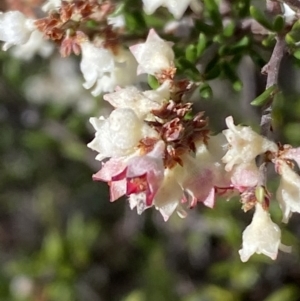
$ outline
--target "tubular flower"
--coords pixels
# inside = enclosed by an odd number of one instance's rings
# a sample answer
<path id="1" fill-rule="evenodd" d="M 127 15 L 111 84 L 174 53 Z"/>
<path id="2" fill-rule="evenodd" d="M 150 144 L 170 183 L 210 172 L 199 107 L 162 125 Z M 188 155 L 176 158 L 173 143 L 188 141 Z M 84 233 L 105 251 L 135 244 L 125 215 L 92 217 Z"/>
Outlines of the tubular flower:
<path id="1" fill-rule="evenodd" d="M 107 119 L 100 117 L 99 119 L 95 118 L 91 118 L 90 121 L 96 130 L 96 135 L 94 140 L 88 144 L 88 147 L 100 153 L 95 159 L 101 160 L 107 157 L 123 157 L 133 154 L 138 143 L 144 136 L 151 137 L 157 134 L 153 130 L 136 115 L 134 111 L 128 108 L 119 108 L 114 110 Z"/>
<path id="2" fill-rule="evenodd" d="M 125 194 L 130 197 L 130 205 L 132 209 L 136 207 L 139 214 L 140 214 L 147 208 L 151 207 L 153 203 L 153 199 L 164 178 L 163 154 L 164 150 L 164 141 L 158 141 L 155 145 L 152 151 L 145 155 L 141 155 L 133 156 L 124 160 L 111 159 L 105 163 L 100 171 L 93 176 L 93 180 L 105 181 L 109 183 L 111 195 L 111 201 L 113 201 Z"/>
<path id="3" fill-rule="evenodd" d="M 234 188 L 238 190 L 239 192 L 243 192 L 246 188 L 250 187 L 254 187 L 258 184 L 259 176 L 260 178 L 259 170 L 254 159 L 250 162 L 244 163 L 234 166 L 230 173 L 231 181 L 232 184 Z"/>
<path id="4" fill-rule="evenodd" d="M 173 43 L 165 41 L 158 36 L 154 29 L 150 29 L 147 39 L 145 43 L 138 44 L 130 47 L 130 50 L 136 59 L 139 65 L 137 70 L 138 74 L 145 73 L 151 74 L 160 77 L 173 78 L 176 69 L 174 67 L 174 53 L 171 47 L 172 47 Z"/>
<path id="5" fill-rule="evenodd" d="M 104 99 L 116 108 L 131 108 L 136 113 L 139 118 L 150 118 L 151 112 L 153 110 L 157 110 L 161 108 L 163 104 L 167 103 L 170 95 L 169 90 L 169 86 L 168 82 L 166 82 L 156 90 L 152 90 L 141 92 L 137 88 L 133 86 L 127 87 L 124 89 L 117 89 L 116 92 L 104 95 Z"/>
<path id="6" fill-rule="evenodd" d="M 179 19 L 182 17 L 188 6 L 192 4 L 192 2 L 196 2 L 193 0 L 143 0 L 144 8 L 144 9 L 147 14 L 151 14 L 160 6 L 166 6 L 167 8 L 170 12 L 175 18 Z"/>
<path id="7" fill-rule="evenodd" d="M 93 96 L 97 96 L 104 92 L 112 92 L 117 85 L 125 86 L 134 83 L 136 79 L 136 62 L 132 55 L 129 51 L 119 48 L 116 56 L 111 50 L 101 47 L 97 47 L 92 43 L 88 41 L 83 41 L 81 44 L 82 59 L 80 64 L 80 68 L 86 82 L 82 85 L 87 89 L 94 88 L 91 92 Z"/>
<path id="8" fill-rule="evenodd" d="M 239 252 L 242 261 L 245 262 L 255 253 L 259 254 L 263 254 L 269 257 L 274 260 L 276 259 L 278 251 L 281 245 L 281 232 L 279 226 L 273 223 L 268 212 L 264 210 L 261 204 L 257 203 L 255 208 L 255 212 L 251 224 L 243 231 L 243 241 L 242 248 Z"/>
<path id="9" fill-rule="evenodd" d="M 275 152 L 279 151 L 277 145 L 273 142 L 261 136 L 255 132 L 249 127 L 245 126 L 235 126 L 233 122 L 233 118 L 231 116 L 226 118 L 226 122 L 228 129 L 223 131 L 224 136 L 225 135 L 230 146 L 226 154 L 222 159 L 225 164 L 226 164 L 225 169 L 227 172 L 231 171 L 234 165 L 244 163 L 249 163 L 254 160 L 257 155 L 264 153 L 267 151 Z"/>
<path id="10" fill-rule="evenodd" d="M 3 46 L 3 50 L 7 50 L 9 48 L 14 45 L 21 45 L 26 43 L 29 39 L 32 33 L 36 28 L 34 24 L 34 20 L 28 19 L 25 16 L 25 15 L 18 11 L 11 11 L 4 13 L 0 13 L 0 40 L 5 42 Z"/>
<path id="11" fill-rule="evenodd" d="M 62 1 L 63 0 L 49 0 L 42 6 L 42 10 L 45 12 L 49 12 L 53 10 L 56 11 L 61 7 Z"/>
<path id="12" fill-rule="evenodd" d="M 184 196 L 182 188 L 178 182 L 174 169 L 166 169 L 164 175 L 164 180 L 160 188 L 155 196 L 154 203 L 155 207 L 162 215 L 164 220 L 167 221 L 169 218 L 177 208 L 181 202 L 186 202 L 185 196 Z"/>
<path id="13" fill-rule="evenodd" d="M 88 41 L 84 41 L 81 45 L 82 59 L 81 58 L 80 68 L 86 82 L 83 84 L 84 88 L 89 89 L 93 87 L 97 82 L 98 79 L 102 77 L 105 72 L 111 72 L 114 67 L 114 63 L 113 56 L 112 52 L 106 49 L 97 47 L 92 43 Z"/>
<path id="14" fill-rule="evenodd" d="M 54 49 L 54 44 L 48 41 L 43 38 L 43 34 L 39 31 L 38 30 L 34 30 L 31 35 L 29 39 L 25 44 L 19 45 L 18 45 L 12 49 L 12 54 L 16 57 L 25 60 L 29 60 L 33 58 L 35 54 L 38 54 L 45 58 L 50 56 L 52 53 Z"/>
<path id="15" fill-rule="evenodd" d="M 285 161 L 281 160 L 278 163 L 278 171 L 281 176 L 280 184 L 277 190 L 276 196 L 283 214 L 283 218 L 282 221 L 286 224 L 294 211 L 300 213 L 300 178 Z"/>

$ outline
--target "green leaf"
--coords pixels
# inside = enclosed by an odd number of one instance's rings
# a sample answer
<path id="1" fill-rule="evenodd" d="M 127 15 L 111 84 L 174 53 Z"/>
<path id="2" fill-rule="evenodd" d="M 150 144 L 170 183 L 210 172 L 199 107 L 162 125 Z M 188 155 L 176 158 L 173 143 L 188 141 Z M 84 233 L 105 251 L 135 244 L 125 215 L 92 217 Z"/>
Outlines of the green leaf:
<path id="1" fill-rule="evenodd" d="M 135 11 L 130 14 L 126 14 L 125 17 L 126 27 L 131 31 L 135 31 L 139 32 L 143 31 L 144 28 L 146 28 L 146 23 L 142 14 L 142 13 Z"/>
<path id="2" fill-rule="evenodd" d="M 237 4 L 237 12 L 239 16 L 241 19 L 249 16 L 249 9 L 251 0 L 241 0 L 243 1 L 239 1 L 235 4 Z"/>
<path id="3" fill-rule="evenodd" d="M 285 24 L 284 17 L 281 15 L 277 15 L 274 20 L 273 23 L 273 29 L 275 32 L 279 32 L 283 30 Z"/>
<path id="4" fill-rule="evenodd" d="M 293 53 L 294 57 L 298 59 L 299 61 L 300 59 L 300 49 L 297 50 Z"/>
<path id="5" fill-rule="evenodd" d="M 293 285 L 286 285 L 284 286 L 273 293 L 264 300 L 265 301 L 281 301 L 283 300 L 294 301 L 298 300 L 299 294 L 299 290 L 297 286 Z"/>
<path id="6" fill-rule="evenodd" d="M 195 30 L 196 28 L 197 32 L 201 32 L 205 34 L 211 35 L 217 33 L 217 28 L 212 25 L 207 24 L 204 22 L 200 20 L 196 20 L 195 23 Z"/>
<path id="7" fill-rule="evenodd" d="M 201 96 L 202 97 L 206 99 L 211 97 L 213 94 L 211 87 L 206 83 L 205 83 L 201 86 L 200 87 L 199 92 Z"/>
<path id="8" fill-rule="evenodd" d="M 196 48 L 197 46 L 197 57 L 200 57 L 202 55 L 206 48 L 207 44 L 207 39 L 205 35 L 206 34 L 200 33 L 197 45 Z"/>
<path id="9" fill-rule="evenodd" d="M 262 45 L 266 47 L 272 47 L 272 46 L 274 47 L 276 39 L 275 41 L 275 34 L 271 34 L 269 35 L 262 41 Z"/>
<path id="10" fill-rule="evenodd" d="M 272 86 L 267 89 L 260 95 L 251 102 L 251 105 L 256 106 L 261 106 L 265 104 L 270 98 L 273 94 L 277 93 L 278 90 L 277 85 L 273 85 L 275 86 Z"/>
<path id="11" fill-rule="evenodd" d="M 215 0 L 204 0 L 204 6 L 208 12 L 213 22 L 217 28 L 223 28 L 222 17 L 220 13 L 219 8 Z"/>
<path id="12" fill-rule="evenodd" d="M 202 77 L 195 65 L 186 59 L 182 57 L 175 61 L 176 68 L 177 67 L 180 71 L 180 72 L 184 74 L 194 81 L 201 81 L 202 79 Z"/>
<path id="13" fill-rule="evenodd" d="M 300 39 L 300 20 L 296 21 L 293 26 L 291 31 L 286 35 L 286 39 L 287 43 L 292 44 L 293 44 L 299 41 Z"/>
<path id="14" fill-rule="evenodd" d="M 216 78 L 220 75 L 221 71 L 221 69 L 220 64 L 217 64 L 215 65 L 210 69 L 207 72 L 204 77 L 205 77 L 205 80 L 211 80 Z"/>
<path id="15" fill-rule="evenodd" d="M 159 87 L 159 83 L 156 77 L 152 75 L 149 74 L 148 77 L 148 83 L 151 88 L 152 89 L 154 90 L 158 88 Z"/>
<path id="16" fill-rule="evenodd" d="M 235 69 L 235 65 L 232 64 L 232 62 L 224 62 L 222 65 L 222 70 L 225 76 L 231 81 L 233 85 L 233 89 L 236 91 L 240 91 L 241 90 L 243 86 L 242 83 L 238 77 L 236 72 Z"/>
<path id="17" fill-rule="evenodd" d="M 223 35 L 226 37 L 230 37 L 234 34 L 235 28 L 235 23 L 233 21 L 229 21 L 229 22 L 226 26 L 223 31 Z"/>
<path id="18" fill-rule="evenodd" d="M 272 25 L 266 17 L 260 10 L 253 6 L 251 6 L 250 9 L 250 13 L 253 18 L 262 25 L 266 28 L 272 31 L 273 31 L 273 27 Z"/>
<path id="19" fill-rule="evenodd" d="M 296 31 L 294 30 L 299 31 L 300 29 L 300 20 L 296 21 L 298 22 L 295 22 L 292 28 L 292 31 Z"/>
<path id="20" fill-rule="evenodd" d="M 244 37 L 235 43 L 234 43 L 231 45 L 224 45 L 220 47 L 218 52 L 220 56 L 232 55 L 236 55 L 235 56 L 241 52 L 242 52 L 248 49 L 250 45 L 250 38 L 246 36 L 244 36 Z"/>
<path id="21" fill-rule="evenodd" d="M 241 91 L 243 87 L 243 83 L 239 80 L 236 80 L 233 84 L 232 86 L 235 91 L 239 92 Z"/>
<path id="22" fill-rule="evenodd" d="M 191 44 L 189 45 L 188 45 L 185 51 L 185 56 L 187 60 L 191 62 L 195 62 L 197 59 L 197 49 L 195 45 Z"/>

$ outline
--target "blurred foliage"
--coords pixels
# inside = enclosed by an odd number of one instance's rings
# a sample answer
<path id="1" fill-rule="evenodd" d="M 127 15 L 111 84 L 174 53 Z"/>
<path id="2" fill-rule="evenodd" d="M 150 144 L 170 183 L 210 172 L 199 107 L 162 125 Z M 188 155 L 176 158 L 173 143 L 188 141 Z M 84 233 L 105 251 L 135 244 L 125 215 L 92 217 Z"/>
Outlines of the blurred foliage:
<path id="1" fill-rule="evenodd" d="M 242 213 L 238 200 L 219 200 L 214 211 L 199 205 L 184 221 L 174 215 L 167 224 L 155 210 L 148 210 L 141 217 L 129 209 L 124 199 L 110 205 L 107 186 L 92 182 L 91 176 L 101 165 L 93 159 L 95 154 L 85 146 L 94 136 L 87 123 L 88 114 L 80 112 L 72 103 L 64 103 L 63 98 L 38 104 L 24 97 L 24 88 L 28 77 L 48 71 L 49 62 L 38 58 L 30 62 L 22 62 L 3 52 L 0 58 L 1 77 L 0 82 L 0 208 L 0 300 L 25 301 L 100 301 L 105 300 L 120 301 L 259 301 L 300 300 L 299 229 L 299 216 L 294 215 L 289 225 L 283 229 L 283 242 L 294 247 L 292 254 L 281 253 L 275 262 L 263 256 L 254 255 L 247 263 L 241 263 L 238 254 L 243 229 L 250 223 L 252 213 Z M 173 18 L 163 7 L 150 17 L 143 12 L 141 0 L 124 0 L 118 12 L 125 15 L 129 37 L 145 38 L 149 27 L 155 27 L 166 39 L 175 41 L 176 65 L 180 76 L 186 76 L 199 83 L 199 93 L 195 93 L 196 106 L 207 113 L 211 121 L 211 128 L 216 131 L 222 130 L 225 116 L 232 114 L 240 121 L 254 123 L 259 119 L 258 111 L 249 105 L 255 98 L 254 105 L 263 105 L 274 87 L 262 94 L 265 83 L 259 71 L 271 56 L 275 35 L 271 33 L 266 39 L 241 29 L 242 20 L 251 16 L 273 32 L 281 32 L 283 26 L 282 17 L 268 18 L 259 1 L 241 0 L 228 1 L 231 6 L 226 23 L 219 9 L 219 0 L 204 0 L 202 18 L 196 19 L 188 39 L 180 39 L 162 32 L 163 26 Z M 280 87 L 283 93 L 276 95 L 274 113 L 276 134 L 282 141 L 300 145 L 300 92 L 297 80 L 299 73 L 299 22 L 297 22 L 286 36 L 293 58 L 287 58 L 281 71 Z M 277 204 L 273 202 L 271 208 L 274 221 L 280 224 L 281 214 Z M 100 99 L 95 99 L 95 116 L 105 105 Z M 152 89 L 158 84 L 152 76 L 147 80 Z M 270 184 L 270 190 L 275 187 L 278 179 Z M 250 66 L 244 58 L 250 58 Z"/>

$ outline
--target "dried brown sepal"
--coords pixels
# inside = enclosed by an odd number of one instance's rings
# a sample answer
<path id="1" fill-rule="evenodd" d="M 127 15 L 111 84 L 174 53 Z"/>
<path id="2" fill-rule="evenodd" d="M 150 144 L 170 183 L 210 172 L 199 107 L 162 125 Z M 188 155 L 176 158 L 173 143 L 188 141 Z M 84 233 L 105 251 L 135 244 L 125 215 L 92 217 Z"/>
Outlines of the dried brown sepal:
<path id="1" fill-rule="evenodd" d="M 80 51 L 80 43 L 82 41 L 78 36 L 83 32 L 87 38 L 91 31 L 87 26 L 87 21 L 95 21 L 99 25 L 97 28 L 97 36 L 101 35 L 101 47 L 110 48 L 115 54 L 118 49 L 119 43 L 117 34 L 113 30 L 111 26 L 107 24 L 107 15 L 113 11 L 115 5 L 108 1 L 100 3 L 96 0 L 74 0 L 72 1 L 62 1 L 61 7 L 56 12 L 50 12 L 47 17 L 35 21 L 36 27 L 43 33 L 45 37 L 61 44 L 60 49 L 62 56 L 69 56 L 72 52 L 79 55 Z M 92 33 L 90 37 L 94 37 Z"/>
<path id="2" fill-rule="evenodd" d="M 113 29 L 112 26 L 108 25 L 101 30 L 99 30 L 97 34 L 101 35 L 101 39 L 99 39 L 99 43 L 95 38 L 94 44 L 99 47 L 103 47 L 104 48 L 109 49 L 116 55 L 117 55 L 119 48 L 120 45 L 119 36 Z"/>
<path id="3" fill-rule="evenodd" d="M 176 73 L 176 68 L 172 66 L 166 69 L 162 70 L 162 72 L 155 75 L 159 83 L 163 83 L 168 80 L 172 81 L 173 80 Z"/>
<path id="4" fill-rule="evenodd" d="M 259 202 L 256 197 L 256 191 L 257 187 L 249 187 L 240 195 L 241 197 L 240 202 L 241 200 L 242 206 L 242 211 L 243 209 L 245 213 L 246 212 L 253 208 Z M 263 200 L 261 203 L 262 206 L 264 210 L 268 210 L 270 202 L 271 195 L 267 189 L 265 188 L 267 187 L 262 186 L 264 194 Z"/>
<path id="5" fill-rule="evenodd" d="M 141 139 L 138 145 L 138 147 L 140 151 L 141 154 L 146 154 L 152 151 L 154 147 L 158 140 L 157 138 L 147 137 L 142 139 Z"/>
<path id="6" fill-rule="evenodd" d="M 195 142 L 201 140 L 207 143 L 208 139 L 209 131 L 206 127 L 208 123 L 208 119 L 203 117 L 204 112 L 200 112 L 192 118 L 188 118 L 187 116 L 192 113 L 192 103 L 177 103 L 171 100 L 158 110 L 152 110 L 152 114 L 156 117 L 156 120 L 147 122 L 150 126 L 156 130 L 161 138 L 166 144 L 166 149 L 164 161 L 164 167 L 171 168 L 178 164 L 182 165 L 181 156 L 185 153 L 190 151 L 195 152 L 196 150 Z"/>
<path id="7" fill-rule="evenodd" d="M 63 24 L 59 18 L 57 14 L 51 14 L 50 16 L 45 18 L 39 19 L 35 21 L 35 26 L 43 33 L 45 37 L 54 41 L 57 42 L 61 41 L 66 31 L 61 28 Z"/>

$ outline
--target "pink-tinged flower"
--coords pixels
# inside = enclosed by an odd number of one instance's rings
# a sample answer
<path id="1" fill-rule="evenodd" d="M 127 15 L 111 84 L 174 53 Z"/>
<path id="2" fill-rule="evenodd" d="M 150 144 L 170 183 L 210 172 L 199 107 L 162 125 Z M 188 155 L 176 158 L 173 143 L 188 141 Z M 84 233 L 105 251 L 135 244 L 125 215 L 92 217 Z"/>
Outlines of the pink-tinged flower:
<path id="1" fill-rule="evenodd" d="M 263 137 L 252 130 L 251 127 L 245 126 L 235 126 L 233 122 L 233 118 L 231 116 L 226 118 L 226 122 L 228 129 L 223 131 L 223 133 L 226 137 L 229 144 L 229 148 L 226 154 L 222 159 L 225 164 L 226 164 L 225 169 L 227 171 L 231 171 L 234 165 L 244 163 L 249 163 L 255 159 L 257 155 L 264 153 L 267 151 L 274 152 L 278 151 L 277 145 L 273 142 Z"/>
<path id="2" fill-rule="evenodd" d="M 285 161 L 279 160 L 277 169 L 281 177 L 280 183 L 277 191 L 276 196 L 283 214 L 283 223 L 287 223 L 293 212 L 297 212 L 300 213 L 300 178 L 288 165 Z"/>
<path id="3" fill-rule="evenodd" d="M 152 28 L 149 32 L 146 42 L 139 44 L 131 46 L 130 50 L 136 59 L 138 63 L 138 74 L 145 73 L 154 75 L 168 74 L 172 77 L 175 71 L 174 66 L 174 53 L 172 49 L 173 43 L 167 42 L 159 37 L 155 31 Z"/>
<path id="4" fill-rule="evenodd" d="M 88 144 L 88 147 L 98 152 L 99 154 L 96 158 L 97 160 L 101 160 L 107 157 L 114 157 L 114 158 L 127 156 L 133 154 L 136 150 L 137 144 L 142 138 L 156 135 L 158 134 L 136 115 L 134 111 L 128 108 L 119 108 L 114 110 L 107 119 L 102 117 L 98 118 L 90 118 L 90 123 L 95 127 L 96 132 L 94 140 Z"/>
<path id="5" fill-rule="evenodd" d="M 283 147 L 283 151 L 281 152 L 280 157 L 282 159 L 286 159 L 295 161 L 297 164 L 299 168 L 300 166 L 300 147 L 296 148 L 292 148 L 292 146 L 288 145 L 284 145 Z M 275 160 L 275 166 L 277 162 Z M 281 160 L 277 161 L 280 162 L 281 162 Z"/>
<path id="6" fill-rule="evenodd" d="M 111 159 L 103 165 L 101 170 L 93 176 L 93 180 L 105 181 L 109 183 L 111 195 L 111 201 L 113 201 L 125 194 L 130 197 L 129 199 L 131 208 L 137 207 L 137 210 L 140 215 L 146 208 L 153 206 L 153 200 L 157 192 L 163 181 L 164 177 L 163 152 L 164 154 L 165 145 L 163 141 L 158 141 L 155 145 L 152 151 L 145 155 L 137 155 L 126 160 L 116 159 Z"/>
<path id="7" fill-rule="evenodd" d="M 187 192 L 190 197 L 190 207 L 195 207 L 199 201 L 200 202 L 207 206 L 211 208 L 214 206 L 215 198 L 214 179 L 215 181 L 215 170 L 214 166 L 211 162 L 202 160 L 198 158 L 194 158 L 188 154 L 182 157 L 183 167 L 178 166 L 178 180 L 183 190 Z M 182 170 L 180 173 L 180 168 Z"/>
<path id="8" fill-rule="evenodd" d="M 166 169 L 164 175 L 164 179 L 158 191 L 155 196 L 154 200 L 154 204 L 157 210 L 159 210 L 163 218 L 166 222 L 169 218 L 177 208 L 181 202 L 186 202 L 182 187 L 178 183 L 174 169 Z"/>
<path id="9" fill-rule="evenodd" d="M 144 9 L 147 14 L 153 14 L 157 8 L 161 6 L 165 6 L 175 18 L 179 19 L 182 17 L 188 6 L 194 4 L 195 6 L 196 1 L 194 0 L 143 0 L 144 5 Z"/>
<path id="10" fill-rule="evenodd" d="M 106 94 L 103 98 L 116 108 L 130 108 L 141 118 L 147 118 L 149 113 L 153 110 L 157 110 L 161 108 L 168 100 L 170 96 L 169 88 L 169 84 L 170 83 L 166 82 L 156 90 L 151 90 L 142 92 L 133 86 L 127 87 L 123 89 L 117 89 L 117 91 L 113 93 Z"/>
<path id="11" fill-rule="evenodd" d="M 257 186 L 260 176 L 259 170 L 256 164 L 255 160 L 251 161 L 253 162 L 246 163 L 242 163 L 233 167 L 230 173 L 231 182 L 234 188 L 238 190 L 239 192 L 243 192 L 246 188 L 253 187 Z"/>
<path id="12" fill-rule="evenodd" d="M 0 40 L 5 42 L 3 46 L 3 50 L 5 51 L 9 48 L 14 45 L 21 45 L 26 43 L 29 39 L 32 33 L 36 28 L 34 24 L 34 20 L 28 19 L 25 15 L 18 11 L 10 11 L 5 13 L 0 12 Z"/>
<path id="13" fill-rule="evenodd" d="M 281 231 L 279 227 L 274 223 L 272 221 L 268 212 L 264 210 L 261 204 L 257 203 L 251 224 L 244 230 L 243 235 L 243 241 L 242 248 L 239 252 L 242 261 L 245 262 L 255 253 L 259 254 L 263 254 L 275 260 L 277 256 L 278 250 L 281 246 Z"/>
<path id="14" fill-rule="evenodd" d="M 227 151 L 228 147 L 228 143 L 224 134 L 220 133 L 214 136 L 210 136 L 208 141 L 207 148 L 210 157 L 209 161 L 213 164 L 214 168 L 214 183 L 215 187 L 220 188 L 227 188 L 231 185 L 231 181 L 230 174 L 224 170 L 225 164 L 221 161 Z M 201 158 L 205 152 L 205 149 L 202 141 L 200 144 L 196 144 L 196 158 L 205 161 L 209 160 L 206 158 Z"/>
<path id="15" fill-rule="evenodd" d="M 111 159 L 104 163 L 103 163 L 102 167 L 97 173 L 93 175 L 93 180 L 96 181 L 101 181 L 106 182 L 109 184 L 110 188 L 110 201 L 112 202 L 116 200 L 126 194 L 126 179 L 117 180 L 113 181 L 112 179 L 117 175 L 121 174 L 126 168 L 126 162 L 119 159 L 117 159 L 111 158 Z"/>

